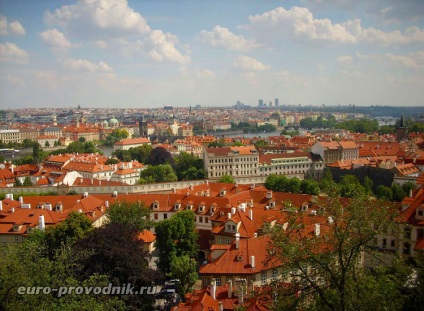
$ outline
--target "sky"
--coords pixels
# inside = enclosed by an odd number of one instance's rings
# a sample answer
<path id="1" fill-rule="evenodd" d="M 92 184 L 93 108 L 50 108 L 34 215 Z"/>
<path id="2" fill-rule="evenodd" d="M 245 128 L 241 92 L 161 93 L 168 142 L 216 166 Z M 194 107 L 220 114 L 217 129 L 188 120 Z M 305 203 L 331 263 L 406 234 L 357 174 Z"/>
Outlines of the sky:
<path id="1" fill-rule="evenodd" d="M 424 106 L 424 0 L 279 0 L 51 0 L 0 0 L 0 109 L 81 107 L 88 108 L 160 108 L 166 105 L 185 107 L 199 105 L 203 107 L 235 105 L 238 101 L 256 107 L 260 98 L 267 104 L 278 97 L 280 105 L 357 105 Z"/>

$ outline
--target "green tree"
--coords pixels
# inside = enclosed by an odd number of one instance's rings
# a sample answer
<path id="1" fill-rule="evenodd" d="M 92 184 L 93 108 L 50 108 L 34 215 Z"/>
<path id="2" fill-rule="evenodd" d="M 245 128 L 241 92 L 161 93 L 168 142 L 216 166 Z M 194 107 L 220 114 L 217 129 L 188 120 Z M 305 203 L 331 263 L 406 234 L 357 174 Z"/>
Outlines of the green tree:
<path id="1" fill-rule="evenodd" d="M 170 218 L 157 223 L 155 228 L 156 236 L 156 247 L 159 251 L 159 256 L 158 267 L 166 273 L 170 272 L 171 263 L 175 257 L 187 256 L 190 258 L 197 258 L 198 248 L 197 240 L 198 238 L 198 234 L 195 230 L 196 225 L 195 222 L 195 213 L 189 210 L 185 210 L 175 214 Z"/>
<path id="2" fill-rule="evenodd" d="M 23 184 L 23 186 L 31 186 L 33 185 L 29 176 L 28 176 L 26 177 L 25 178 Z"/>
<path id="3" fill-rule="evenodd" d="M 393 198 L 393 200 L 397 202 L 401 202 L 407 194 L 403 188 L 396 183 L 393 183 L 391 187 L 390 188 L 392 192 Z"/>
<path id="4" fill-rule="evenodd" d="M 222 139 L 218 140 L 215 140 L 215 141 L 208 144 L 208 148 L 217 147 L 225 147 L 226 145 L 224 140 Z"/>
<path id="5" fill-rule="evenodd" d="M 331 172 L 329 169 L 324 169 L 323 176 L 319 184 L 320 189 L 324 192 L 327 192 L 331 190 L 333 186 L 334 182 Z"/>
<path id="6" fill-rule="evenodd" d="M 235 183 L 235 181 L 233 177 L 229 175 L 224 175 L 220 177 L 218 181 L 220 183 Z"/>
<path id="7" fill-rule="evenodd" d="M 193 287 L 196 282 L 198 278 L 197 269 L 197 264 L 195 260 L 187 255 L 184 255 L 173 258 L 170 269 L 169 276 L 174 279 L 178 279 L 177 288 L 179 293 L 183 296 L 193 290 Z"/>
<path id="8" fill-rule="evenodd" d="M 400 287 L 379 281 L 379 277 L 372 276 L 360 263 L 362 256 L 369 253 L 376 256 L 368 246 L 377 236 L 395 228 L 394 219 L 397 214 L 397 208 L 389 209 L 384 202 L 371 199 L 367 196 L 359 194 L 343 205 L 337 194 L 332 194 L 327 197 L 320 197 L 318 203 L 320 216 L 324 219 L 331 219 L 331 223 L 320 226 L 320 230 L 310 236 L 311 227 L 308 213 L 286 213 L 288 226 L 274 226 L 271 235 L 272 243 L 268 246 L 269 252 L 269 260 L 280 259 L 287 268 L 283 273 L 283 278 L 290 278 L 293 291 L 289 295 L 294 296 L 295 292 L 300 293 L 298 299 L 290 300 L 295 306 L 278 305 L 276 309 L 333 310 L 359 310 L 368 309 L 370 300 L 378 309 L 391 310 L 397 310 L 402 301 L 394 303 L 393 299 L 400 297 Z M 399 280 L 398 284 L 402 284 L 406 279 L 405 275 L 403 280 Z M 372 301 L 371 297 L 380 297 L 376 301 Z"/>
<path id="9" fill-rule="evenodd" d="M 293 177 L 289 179 L 288 184 L 288 188 L 286 192 L 296 193 L 300 193 L 301 186 L 301 182 L 299 178 L 295 177 Z"/>
<path id="10" fill-rule="evenodd" d="M 105 225 L 117 223 L 123 224 L 134 228 L 140 231 L 151 228 L 155 224 L 150 218 L 151 210 L 145 206 L 143 202 L 137 202 L 133 203 L 125 201 L 117 201 L 110 206 L 106 211 L 106 215 L 108 219 L 105 223 Z"/>
<path id="11" fill-rule="evenodd" d="M 402 189 L 404 190 L 407 195 L 409 195 L 409 194 L 411 190 L 415 190 L 416 186 L 417 185 L 413 182 L 409 181 L 407 182 L 402 185 Z"/>
<path id="12" fill-rule="evenodd" d="M 373 183 L 372 179 L 367 176 L 364 179 L 363 183 L 362 185 L 364 190 L 367 195 L 371 195 L 373 192 Z"/>
<path id="13" fill-rule="evenodd" d="M 377 198 L 383 200 L 389 201 L 393 200 L 393 193 L 390 187 L 384 186 L 385 185 L 381 185 L 379 186 L 378 186 L 375 193 Z"/>
<path id="14" fill-rule="evenodd" d="M 165 149 L 166 148 L 160 147 L 155 147 L 150 154 L 148 161 L 148 164 L 156 166 L 159 165 L 165 165 L 167 164 L 173 166 L 174 164 L 174 160 L 170 152 Z"/>
<path id="15" fill-rule="evenodd" d="M 127 130 L 123 129 L 114 129 L 106 138 L 105 145 L 109 145 L 110 146 L 119 141 L 123 139 L 129 138 L 128 137 L 129 135 Z"/>
<path id="16" fill-rule="evenodd" d="M 265 147 L 269 145 L 268 144 L 265 140 L 261 139 L 259 140 L 253 145 L 257 148 L 261 147 Z"/>
<path id="17" fill-rule="evenodd" d="M 141 172 L 140 177 L 140 182 L 143 183 L 153 183 L 164 182 L 177 181 L 178 179 L 171 165 L 167 164 L 163 165 L 153 166 L 149 166 Z"/>
<path id="18" fill-rule="evenodd" d="M 47 227 L 45 230 L 45 236 L 46 250 L 49 258 L 53 258 L 56 252 L 61 246 L 66 245 L 71 245 L 88 234 L 93 228 L 92 225 L 92 221 L 89 219 L 82 213 L 75 212 L 71 212 L 65 220 L 57 225 L 53 227 Z"/>
<path id="19" fill-rule="evenodd" d="M 314 195 L 318 195 L 320 192 L 319 183 L 313 180 L 306 179 L 301 181 L 300 189 L 301 193 L 306 194 Z"/>
<path id="20" fill-rule="evenodd" d="M 45 147 L 50 147 L 50 144 L 47 140 L 45 143 Z"/>
<path id="21" fill-rule="evenodd" d="M 182 152 L 174 158 L 175 168 L 176 173 L 178 177 L 178 180 L 187 180 L 202 179 L 206 177 L 205 172 L 203 168 L 203 160 L 196 156 L 185 152 Z M 201 178 L 195 178 L 199 176 Z"/>
<path id="22" fill-rule="evenodd" d="M 108 158 L 110 159 L 106 160 L 105 164 L 107 165 L 112 164 L 118 164 L 121 162 L 117 159 L 113 158 Z"/>
<path id="23" fill-rule="evenodd" d="M 341 180 L 339 184 L 340 194 L 343 197 L 352 197 L 359 191 L 363 191 L 363 188 L 358 179 L 355 175 L 344 175 Z"/>
<path id="24" fill-rule="evenodd" d="M 40 164 L 47 155 L 41 148 L 40 144 L 36 142 L 33 145 L 33 150 L 32 155 L 35 160 L 37 164 Z"/>

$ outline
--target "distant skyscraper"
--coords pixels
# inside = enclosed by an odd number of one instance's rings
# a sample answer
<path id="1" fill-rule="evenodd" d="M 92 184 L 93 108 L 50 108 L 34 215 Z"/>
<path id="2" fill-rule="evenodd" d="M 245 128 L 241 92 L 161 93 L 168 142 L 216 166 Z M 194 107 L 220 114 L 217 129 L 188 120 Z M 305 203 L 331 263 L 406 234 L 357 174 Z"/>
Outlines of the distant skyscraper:
<path id="1" fill-rule="evenodd" d="M 279 99 L 277 98 L 275 98 L 275 106 L 278 107 L 279 105 Z"/>
<path id="2" fill-rule="evenodd" d="M 241 101 L 237 101 L 237 109 L 240 109 L 241 107 Z"/>
<path id="3" fill-rule="evenodd" d="M 269 107 L 272 107 L 272 101 L 269 102 Z"/>
<path id="4" fill-rule="evenodd" d="M 259 104 L 260 108 L 262 106 L 264 106 L 263 99 L 259 99 Z"/>

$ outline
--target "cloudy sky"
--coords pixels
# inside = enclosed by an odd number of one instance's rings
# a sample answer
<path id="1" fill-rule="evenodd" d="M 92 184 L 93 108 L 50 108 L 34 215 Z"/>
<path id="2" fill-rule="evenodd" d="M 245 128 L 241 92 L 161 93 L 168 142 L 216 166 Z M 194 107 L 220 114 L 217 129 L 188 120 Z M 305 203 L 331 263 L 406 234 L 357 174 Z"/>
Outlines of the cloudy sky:
<path id="1" fill-rule="evenodd" d="M 200 105 L 205 106 L 227 106 L 236 104 L 238 100 L 249 105 L 257 105 L 260 98 L 266 103 L 279 97 L 280 104 L 301 105 L 395 105 L 424 106 L 424 0 L 297 0 L 127 0 L 0 0 L 0 108 L 50 107 L 151 107 Z"/>

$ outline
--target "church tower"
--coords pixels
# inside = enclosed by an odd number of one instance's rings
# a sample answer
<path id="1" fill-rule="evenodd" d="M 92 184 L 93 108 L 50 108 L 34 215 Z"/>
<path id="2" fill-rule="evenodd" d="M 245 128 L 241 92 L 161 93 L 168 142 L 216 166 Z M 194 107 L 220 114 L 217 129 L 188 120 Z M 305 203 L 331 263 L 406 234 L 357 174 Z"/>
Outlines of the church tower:
<path id="1" fill-rule="evenodd" d="M 404 116 L 402 113 L 399 123 L 398 122 L 396 126 L 396 133 L 397 141 L 402 141 L 402 140 L 407 138 L 407 128 Z"/>
<path id="2" fill-rule="evenodd" d="M 148 130 L 147 129 L 147 122 L 144 117 L 144 115 L 143 114 L 139 120 L 139 133 L 140 137 L 147 137 Z"/>

